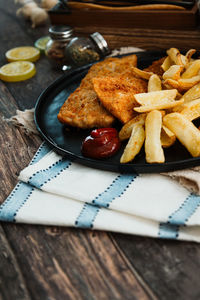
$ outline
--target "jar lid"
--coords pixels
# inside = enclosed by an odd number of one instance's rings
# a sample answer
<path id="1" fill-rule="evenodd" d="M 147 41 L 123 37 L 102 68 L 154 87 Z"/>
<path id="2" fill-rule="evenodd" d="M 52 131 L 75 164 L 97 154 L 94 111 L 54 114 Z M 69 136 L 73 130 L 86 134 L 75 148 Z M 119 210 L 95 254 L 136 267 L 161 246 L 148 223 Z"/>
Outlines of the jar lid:
<path id="1" fill-rule="evenodd" d="M 104 56 L 108 54 L 109 52 L 110 54 L 110 51 L 107 43 L 103 36 L 100 33 L 96 32 L 90 35 L 90 36 L 92 39 L 96 44 L 100 50 L 101 52 Z"/>
<path id="2" fill-rule="evenodd" d="M 49 29 L 50 37 L 51 35 L 52 39 L 60 40 L 64 40 L 70 38 L 72 36 L 73 32 L 73 31 L 72 27 L 63 25 L 53 25 L 55 26 L 51 26 Z"/>

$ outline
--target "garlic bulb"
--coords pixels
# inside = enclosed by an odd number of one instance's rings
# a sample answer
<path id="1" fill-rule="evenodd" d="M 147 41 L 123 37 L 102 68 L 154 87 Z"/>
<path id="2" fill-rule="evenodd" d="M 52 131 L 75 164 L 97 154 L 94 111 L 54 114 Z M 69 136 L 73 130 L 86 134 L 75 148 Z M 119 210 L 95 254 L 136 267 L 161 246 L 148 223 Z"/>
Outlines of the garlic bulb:
<path id="1" fill-rule="evenodd" d="M 48 10 L 54 7 L 58 2 L 58 0 L 42 0 L 41 3 L 41 7 L 47 10 Z"/>
<path id="2" fill-rule="evenodd" d="M 45 24 L 48 19 L 48 14 L 44 8 L 39 7 L 35 1 L 31 0 L 15 0 L 15 3 L 23 5 L 22 6 L 22 7 L 18 9 L 16 14 L 19 15 L 23 15 L 24 18 L 30 20 L 32 23 L 32 28 Z"/>
<path id="3" fill-rule="evenodd" d="M 48 19 L 48 15 L 46 11 L 43 9 L 39 7 L 37 7 L 33 9 L 30 17 L 32 24 L 32 28 L 34 28 L 41 25 L 45 24 Z"/>
<path id="4" fill-rule="evenodd" d="M 30 19 L 33 11 L 38 7 L 36 3 L 32 2 L 25 4 L 24 6 L 18 9 L 16 14 L 19 15 L 23 15 L 25 19 Z"/>

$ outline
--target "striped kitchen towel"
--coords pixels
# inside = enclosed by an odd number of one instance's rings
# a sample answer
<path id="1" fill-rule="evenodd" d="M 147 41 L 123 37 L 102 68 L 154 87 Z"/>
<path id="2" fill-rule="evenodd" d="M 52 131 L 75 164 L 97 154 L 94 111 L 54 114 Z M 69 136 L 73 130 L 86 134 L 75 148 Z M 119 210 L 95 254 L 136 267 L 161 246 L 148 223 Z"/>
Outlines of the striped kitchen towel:
<path id="1" fill-rule="evenodd" d="M 43 143 L 27 168 L 20 173 L 19 182 L 6 200 L 0 207 L 0 220 L 10 222 L 66 226 L 110 231 L 161 238 L 196 241 L 200 243 L 200 197 L 191 193 L 177 182 L 168 177 L 157 174 L 118 174 L 113 172 L 94 169 L 78 164 L 58 155 Z"/>

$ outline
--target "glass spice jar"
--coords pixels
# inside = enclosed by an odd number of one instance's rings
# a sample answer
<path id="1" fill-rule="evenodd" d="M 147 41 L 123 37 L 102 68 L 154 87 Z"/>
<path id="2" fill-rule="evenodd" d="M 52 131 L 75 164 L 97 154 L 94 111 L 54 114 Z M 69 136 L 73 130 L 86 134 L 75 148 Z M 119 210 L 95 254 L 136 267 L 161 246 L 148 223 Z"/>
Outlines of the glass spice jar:
<path id="1" fill-rule="evenodd" d="M 107 42 L 101 34 L 97 32 L 91 34 L 88 38 L 84 37 L 76 37 L 72 38 L 68 45 L 67 45 L 65 50 L 65 54 L 68 64 L 69 65 L 73 67 L 77 67 L 97 61 L 109 54 L 110 52 Z"/>
<path id="2" fill-rule="evenodd" d="M 73 30 L 70 26 L 60 25 L 56 25 L 51 27 L 50 26 L 49 31 L 50 39 L 46 46 L 45 53 L 47 57 L 51 63 L 54 68 L 60 68 L 66 63 L 65 54 L 65 48 L 70 41 L 71 41 L 73 34 Z"/>

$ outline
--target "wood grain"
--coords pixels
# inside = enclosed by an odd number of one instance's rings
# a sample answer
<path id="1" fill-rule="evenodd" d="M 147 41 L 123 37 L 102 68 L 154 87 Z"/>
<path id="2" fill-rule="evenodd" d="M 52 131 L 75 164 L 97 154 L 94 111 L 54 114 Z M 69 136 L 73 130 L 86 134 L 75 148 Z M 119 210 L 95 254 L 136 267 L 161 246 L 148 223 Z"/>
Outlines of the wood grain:
<path id="1" fill-rule="evenodd" d="M 27 300 L 31 299 L 28 291 L 25 285 L 24 279 L 19 266 L 17 262 L 14 254 L 11 248 L 10 247 L 8 242 L 1 227 L 0 228 L 0 272 L 1 276 L 0 285 L 0 299 L 5 300 L 15 299 L 16 300 Z"/>
<path id="2" fill-rule="evenodd" d="M 128 267 L 125 261 L 118 252 L 106 233 L 64 228 L 33 226 L 10 225 L 6 225 L 5 229 L 7 236 L 12 247 L 15 252 L 23 274 L 26 279 L 27 286 L 33 299 L 45 299 L 46 295 L 51 295 L 51 299 L 117 299 L 128 299 L 133 300 L 139 299 L 143 300 L 152 299 L 156 299 L 156 297 L 152 298 L 140 285 L 134 274 Z"/>
<path id="3" fill-rule="evenodd" d="M 182 242 L 177 242 L 166 240 L 158 240 L 146 238 L 127 236 L 117 234 L 113 234 L 113 240 L 117 245 L 129 259 L 130 264 L 136 269 L 139 274 L 141 274 L 147 285 L 150 285 L 153 291 L 159 299 L 167 300 L 170 299 L 186 300 L 191 299 L 199 299 L 200 295 L 200 288 L 198 283 L 198 279 L 200 256 L 200 249 L 199 244 Z M 127 242 L 129 239 L 129 246 Z"/>
<path id="4" fill-rule="evenodd" d="M 148 50 L 160 50 L 167 49 L 171 47 L 178 47 L 181 51 L 190 48 L 194 48 L 198 50 L 200 41 L 199 28 L 192 30 L 168 30 L 160 29 L 158 25 L 158 28 L 153 29 L 145 28 L 137 28 L 125 29 L 121 30 L 118 28 L 113 29 L 111 28 L 106 28 L 101 31 L 108 43 L 110 48 L 113 49 L 121 47 L 126 47 L 130 46 L 135 47 L 139 47 Z M 77 26 L 75 29 L 78 34 L 82 35 L 86 35 L 96 31 L 98 31 L 98 27 L 88 27 L 82 28 Z"/>
<path id="5" fill-rule="evenodd" d="M 1 146 L 0 151 L 1 156 L 0 165 L 1 186 L 2 188 L 0 195 L 0 204 L 7 197 L 17 182 L 17 177 L 21 169 L 25 167 L 29 162 L 33 156 L 42 140 L 37 136 L 30 136 L 26 135 L 23 129 L 19 129 L 12 126 L 7 120 L 16 113 L 17 106 L 16 102 L 4 84 L 0 81 L 0 125 L 1 129 L 0 142 Z"/>
<path id="6" fill-rule="evenodd" d="M 198 8 L 196 2 L 191 9 L 185 9 L 177 6 L 172 8 L 172 6 L 163 4 L 150 4 L 128 7 L 105 7 L 101 5 L 72 2 L 70 1 L 68 5 L 69 7 L 69 12 L 59 10 L 57 6 L 49 12 L 50 19 L 53 24 L 65 24 L 75 27 L 78 21 L 82 27 L 96 25 L 102 31 L 106 28 L 113 28 L 114 31 L 117 27 L 122 30 L 126 28 L 130 29 L 135 28 L 157 28 L 159 24 L 159 28 L 172 29 L 185 30 L 186 28 L 193 29 L 197 26 Z"/>

